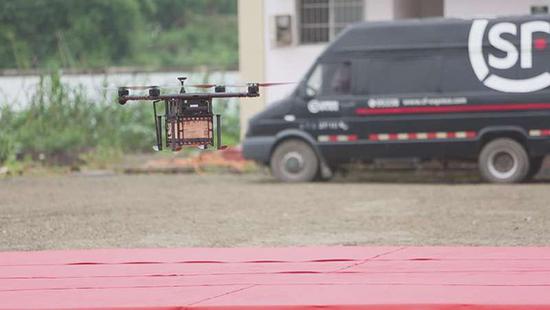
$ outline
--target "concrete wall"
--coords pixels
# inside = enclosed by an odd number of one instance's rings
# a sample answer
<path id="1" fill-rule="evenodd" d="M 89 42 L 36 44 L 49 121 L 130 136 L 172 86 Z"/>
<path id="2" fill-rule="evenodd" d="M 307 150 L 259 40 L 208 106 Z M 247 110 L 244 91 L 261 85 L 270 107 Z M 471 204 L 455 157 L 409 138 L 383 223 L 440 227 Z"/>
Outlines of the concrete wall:
<path id="1" fill-rule="evenodd" d="M 445 0 L 445 16 L 448 17 L 469 18 L 476 17 L 491 17 L 511 15 L 521 15 L 530 14 L 530 7 L 534 5 L 550 5 L 550 1 L 546 0 L 468 0 Z"/>
<path id="2" fill-rule="evenodd" d="M 327 45 L 326 43 L 316 44 L 300 45 L 299 41 L 296 11 L 297 13 L 297 4 L 296 0 L 264 0 L 264 11 L 265 17 L 264 24 L 264 28 L 267 32 L 265 39 L 266 63 L 265 74 L 267 81 L 282 82 L 299 82 L 304 75 Z M 282 47 L 276 47 L 274 43 L 274 17 L 278 15 L 291 15 L 293 26 L 293 45 Z M 366 20 L 389 20 L 393 19 L 393 0 L 367 0 L 365 3 L 365 14 Z M 264 91 L 267 104 L 285 97 L 294 89 L 294 85 L 271 88 Z"/>
<path id="3" fill-rule="evenodd" d="M 260 82 L 265 80 L 265 75 L 266 57 L 264 41 L 265 41 L 264 18 L 264 0 L 238 0 L 238 10 L 239 18 L 238 22 L 239 34 L 239 72 L 241 80 L 248 82 Z M 241 136 L 245 135 L 248 123 L 248 119 L 256 113 L 264 108 L 265 104 L 265 97 L 253 98 L 241 99 L 240 109 L 241 129 Z"/>
<path id="4" fill-rule="evenodd" d="M 390 20 L 394 19 L 394 5 L 393 0 L 366 0 L 365 5 L 365 14 L 366 20 L 371 21 L 379 21 Z"/>
<path id="5" fill-rule="evenodd" d="M 298 31 L 296 14 L 297 8 L 297 4 L 295 0 L 266 0 L 264 10 L 265 18 L 265 27 L 269 34 L 264 42 L 266 51 L 266 79 L 271 82 L 298 82 L 309 68 L 316 57 L 321 53 L 326 44 L 302 45 L 298 45 Z M 274 25 L 273 20 L 276 15 L 291 15 L 293 31 L 292 36 L 292 46 L 276 47 L 274 41 Z M 295 85 L 289 85 L 287 86 L 279 86 L 265 90 L 266 99 L 268 104 L 274 101 L 282 98 L 292 91 Z"/>

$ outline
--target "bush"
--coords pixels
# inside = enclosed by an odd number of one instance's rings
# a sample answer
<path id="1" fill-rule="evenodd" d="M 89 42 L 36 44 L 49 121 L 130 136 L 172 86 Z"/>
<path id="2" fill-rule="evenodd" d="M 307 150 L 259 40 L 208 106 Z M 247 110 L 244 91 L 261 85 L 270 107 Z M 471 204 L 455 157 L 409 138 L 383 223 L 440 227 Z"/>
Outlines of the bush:
<path id="1" fill-rule="evenodd" d="M 12 158 L 27 158 L 44 160 L 48 164 L 73 165 L 99 158 L 102 163 L 112 157 L 116 157 L 122 154 L 150 152 L 155 141 L 155 134 L 152 107 L 150 103 L 131 102 L 122 107 L 115 103 L 117 98 L 105 95 L 98 103 L 86 97 L 81 88 L 72 89 L 62 84 L 57 73 L 41 79 L 37 92 L 33 95 L 30 105 L 17 111 L 7 106 L 0 107 L 0 163 Z M 224 144 L 236 144 L 239 138 L 239 128 L 238 113 L 228 113 L 227 103 L 216 104 L 216 112 L 224 112 Z"/>
<path id="2" fill-rule="evenodd" d="M 1 0 L 0 6 L 0 68 L 37 69 L 62 67 L 67 68 L 101 68 L 111 66 L 129 66 L 170 67 L 177 66 L 194 67 L 201 65 L 216 67 L 236 66 L 238 61 L 237 0 L 94 0 L 78 1 L 56 0 Z"/>
<path id="3" fill-rule="evenodd" d="M 58 74 L 54 74 L 46 78 L 42 78 L 37 92 L 33 96 L 30 105 L 20 110 L 15 111 L 8 107 L 3 108 L 0 117 L 0 142 L 0 159 L 5 160 L 16 152 L 18 158 L 30 157 L 34 159 L 45 159 L 47 163 L 62 164 L 74 164 L 80 162 L 81 154 L 94 151 L 99 148 L 123 151 L 143 152 L 150 148 L 148 141 L 154 133 L 152 126 L 152 114 L 146 106 L 142 104 L 130 105 L 122 109 L 114 103 L 116 98 L 106 98 L 100 102 L 94 102 L 85 97 L 81 89 L 70 89 L 62 84 Z"/>

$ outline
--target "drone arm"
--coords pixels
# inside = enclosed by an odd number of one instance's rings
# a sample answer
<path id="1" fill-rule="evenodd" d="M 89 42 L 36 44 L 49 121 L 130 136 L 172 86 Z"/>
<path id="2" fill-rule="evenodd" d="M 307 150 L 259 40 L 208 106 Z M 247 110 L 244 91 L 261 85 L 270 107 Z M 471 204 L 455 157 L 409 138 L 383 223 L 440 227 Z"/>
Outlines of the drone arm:
<path id="1" fill-rule="evenodd" d="M 221 93 L 189 93 L 175 94 L 154 96 L 144 95 L 125 95 L 119 97 L 119 103 L 124 104 L 128 101 L 147 101 L 162 100 L 181 99 L 185 100 L 194 99 L 203 99 L 226 98 L 231 98 L 254 97 L 258 97 L 260 93 L 256 92 L 252 92 L 247 92 Z"/>

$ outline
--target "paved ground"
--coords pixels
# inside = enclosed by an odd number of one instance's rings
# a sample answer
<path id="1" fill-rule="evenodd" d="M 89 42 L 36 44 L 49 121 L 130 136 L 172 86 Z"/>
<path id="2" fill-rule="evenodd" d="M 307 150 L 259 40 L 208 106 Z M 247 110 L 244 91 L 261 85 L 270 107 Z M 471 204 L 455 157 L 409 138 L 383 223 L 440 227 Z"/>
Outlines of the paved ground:
<path id="1" fill-rule="evenodd" d="M 426 245 L 457 244 L 478 245 L 550 245 L 550 195 L 549 184 L 544 182 L 508 186 L 473 183 L 459 184 L 446 183 L 446 178 L 428 181 L 424 178 L 413 175 L 407 183 L 384 183 L 382 179 L 366 181 L 360 178 L 339 179 L 334 182 L 291 185 L 275 183 L 271 178 L 261 174 L 241 175 L 81 175 L 46 177 L 20 177 L 0 180 L 0 250 L 126 247 L 156 247 L 221 246 L 373 244 L 399 245 L 403 244 Z"/>

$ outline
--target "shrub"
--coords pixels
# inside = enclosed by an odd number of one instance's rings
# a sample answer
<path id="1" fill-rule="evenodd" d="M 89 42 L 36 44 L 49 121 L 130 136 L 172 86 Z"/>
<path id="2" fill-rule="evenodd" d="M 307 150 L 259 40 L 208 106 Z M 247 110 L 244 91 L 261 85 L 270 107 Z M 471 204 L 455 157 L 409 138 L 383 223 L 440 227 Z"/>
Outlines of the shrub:
<path id="1" fill-rule="evenodd" d="M 106 161 L 111 156 L 115 157 L 121 154 L 151 152 L 155 137 L 153 113 L 151 103 L 130 102 L 122 108 L 116 103 L 116 94 L 106 95 L 98 102 L 88 99 L 81 88 L 70 88 L 62 84 L 57 73 L 40 79 L 39 88 L 33 96 L 29 105 L 21 109 L 15 110 L 6 105 L 0 108 L 0 163 L 12 158 L 25 158 L 40 159 L 50 164 L 73 165 L 96 158 Z M 224 114 L 224 144 L 236 144 L 239 138 L 239 130 L 238 111 L 228 110 L 228 102 L 216 104 L 216 112 Z"/>

